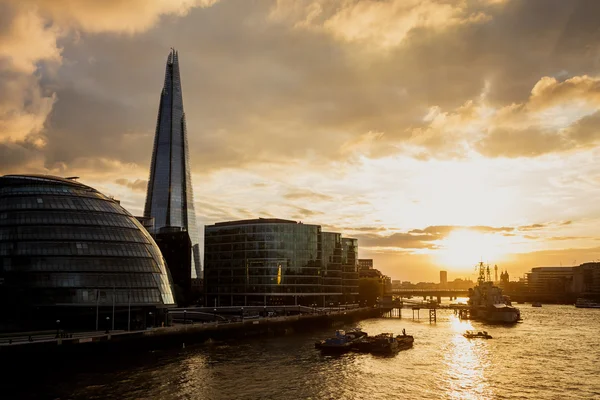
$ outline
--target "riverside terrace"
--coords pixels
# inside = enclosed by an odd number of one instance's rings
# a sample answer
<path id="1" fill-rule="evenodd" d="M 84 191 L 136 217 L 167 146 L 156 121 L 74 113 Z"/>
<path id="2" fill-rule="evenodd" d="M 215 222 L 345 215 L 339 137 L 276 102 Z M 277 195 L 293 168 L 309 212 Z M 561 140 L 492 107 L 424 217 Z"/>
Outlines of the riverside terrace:
<path id="1" fill-rule="evenodd" d="M 237 339 L 248 336 L 275 335 L 328 327 L 382 316 L 386 310 L 379 308 L 368 308 L 364 307 L 344 310 L 343 308 L 319 309 L 308 308 L 304 314 L 270 317 L 267 312 L 267 316 L 241 320 L 233 322 L 231 318 L 226 319 L 227 310 L 217 310 L 217 320 L 213 322 L 177 323 L 168 327 L 159 327 L 135 331 L 113 331 L 75 332 L 71 333 L 54 331 L 18 333 L 11 336 L 6 334 L 0 336 L 0 357 L 7 359 L 12 356 L 17 358 L 28 355 L 38 360 L 46 356 L 56 359 L 56 355 L 68 355 L 70 359 L 76 359 L 90 353 L 99 354 L 120 352 L 145 351 L 166 348 L 180 348 L 187 344 L 202 343 L 210 339 L 216 340 Z"/>

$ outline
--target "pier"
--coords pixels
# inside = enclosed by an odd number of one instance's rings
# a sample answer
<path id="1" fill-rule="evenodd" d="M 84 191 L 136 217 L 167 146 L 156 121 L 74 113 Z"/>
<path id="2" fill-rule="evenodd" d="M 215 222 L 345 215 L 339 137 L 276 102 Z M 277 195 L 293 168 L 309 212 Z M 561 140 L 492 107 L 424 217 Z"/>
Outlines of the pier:
<path id="1" fill-rule="evenodd" d="M 469 317 L 469 306 L 465 304 L 447 304 L 445 305 L 435 301 L 427 301 L 405 300 L 396 299 L 391 301 L 382 301 L 378 306 L 384 311 L 382 316 L 390 318 L 402 318 L 402 309 L 408 309 L 412 310 L 412 319 L 415 319 L 415 313 L 416 311 L 417 319 L 420 319 L 420 310 L 423 309 L 428 311 L 429 322 L 433 323 L 437 322 L 437 310 L 442 309 L 450 309 L 455 311 L 455 314 L 459 315 L 463 320 Z"/>

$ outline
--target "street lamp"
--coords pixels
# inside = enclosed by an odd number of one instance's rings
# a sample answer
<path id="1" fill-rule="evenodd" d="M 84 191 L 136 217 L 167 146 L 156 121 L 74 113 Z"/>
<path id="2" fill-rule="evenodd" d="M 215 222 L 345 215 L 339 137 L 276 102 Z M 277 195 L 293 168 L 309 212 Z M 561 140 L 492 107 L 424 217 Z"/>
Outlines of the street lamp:
<path id="1" fill-rule="evenodd" d="M 152 317 L 153 313 L 151 312 L 148 313 L 148 314 L 152 320 Z M 155 324 L 153 323 L 152 327 L 154 327 Z"/>
<path id="2" fill-rule="evenodd" d="M 216 315 L 217 309 L 215 308 L 213 309 L 214 315 L 214 321 L 217 322 L 217 318 Z"/>
<path id="3" fill-rule="evenodd" d="M 187 310 L 183 310 L 184 320 L 184 326 L 186 323 L 186 316 Z"/>
<path id="4" fill-rule="evenodd" d="M 57 318 L 56 323 L 57 327 L 55 328 L 57 329 L 56 334 L 56 338 L 59 338 L 59 332 L 60 320 L 58 319 Z"/>
<path id="5" fill-rule="evenodd" d="M 241 320 L 243 324 L 244 318 L 244 309 L 245 308 L 241 307 Z"/>
<path id="6" fill-rule="evenodd" d="M 338 302 L 338 312 L 341 312 L 341 304 L 342 303 Z"/>
<path id="7" fill-rule="evenodd" d="M 110 317 L 107 316 L 106 319 L 106 329 L 105 333 L 108 334 L 109 332 Z"/>
<path id="8" fill-rule="evenodd" d="M 267 317 L 266 306 L 264 306 L 263 310 L 263 314 L 265 318 Z"/>

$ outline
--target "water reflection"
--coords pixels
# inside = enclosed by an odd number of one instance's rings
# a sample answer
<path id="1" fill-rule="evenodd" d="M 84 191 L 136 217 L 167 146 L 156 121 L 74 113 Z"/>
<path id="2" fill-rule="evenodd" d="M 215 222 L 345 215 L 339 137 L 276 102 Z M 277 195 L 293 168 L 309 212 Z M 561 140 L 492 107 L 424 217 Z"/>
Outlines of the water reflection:
<path id="1" fill-rule="evenodd" d="M 466 330 L 474 329 L 470 321 L 462 321 L 454 316 L 450 316 L 449 320 L 452 331 L 455 332 L 450 341 L 450 343 L 444 357 L 445 369 L 445 380 L 448 384 L 448 397 L 452 399 L 483 399 L 492 397 L 492 392 L 485 377 L 485 373 L 490 360 L 489 349 L 485 340 L 469 340 L 461 335 Z"/>

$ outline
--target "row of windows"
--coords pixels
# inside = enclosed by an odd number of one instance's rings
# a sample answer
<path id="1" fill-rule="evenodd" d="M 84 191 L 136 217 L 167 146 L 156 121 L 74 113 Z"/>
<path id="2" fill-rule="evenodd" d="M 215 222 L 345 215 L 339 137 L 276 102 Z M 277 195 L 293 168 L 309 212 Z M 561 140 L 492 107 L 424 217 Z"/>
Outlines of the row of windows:
<path id="1" fill-rule="evenodd" d="M 71 271 L 82 272 L 134 272 L 161 273 L 160 269 L 153 258 L 136 258 L 114 257 L 101 258 L 81 257 L 0 257 L 0 270 L 9 271 L 44 271 L 67 272 Z"/>
<path id="2" fill-rule="evenodd" d="M 216 279 L 210 278 L 211 282 L 215 282 L 219 285 L 225 284 L 258 285 L 270 285 L 274 284 L 281 285 L 320 285 L 320 277 L 316 276 L 310 277 L 287 277 L 279 279 L 276 277 L 268 276 L 266 277 L 251 277 L 247 279 L 243 277 L 221 277 Z"/>
<path id="3" fill-rule="evenodd" d="M 122 214 L 126 214 L 123 208 L 116 203 L 110 200 L 79 197 L 53 196 L 49 195 L 39 196 L 15 197 L 6 197 L 0 198 L 0 210 L 4 211 L 29 209 L 74 210 L 79 210 L 105 212 Z"/>
<path id="4" fill-rule="evenodd" d="M 60 225 L 88 225 L 111 226 L 130 228 L 139 228 L 133 221 L 134 217 L 123 215 L 104 213 L 80 212 L 65 212 L 33 211 L 31 212 L 0 212 L 0 226 L 11 225 L 39 225 L 43 224 Z"/>
<path id="5" fill-rule="evenodd" d="M 251 250 L 247 251 L 227 252 L 219 252 L 217 253 L 206 251 L 205 256 L 206 261 L 221 260 L 248 259 L 286 259 L 290 260 L 290 263 L 302 264 L 310 262 L 310 261 L 317 262 L 318 252 L 300 250 L 292 251 L 270 250 Z"/>
<path id="6" fill-rule="evenodd" d="M 59 287 L 88 288 L 105 288 L 109 287 L 122 288 L 134 288 L 157 287 L 158 283 L 154 278 L 153 274 L 141 274 L 121 273 L 117 274 L 81 273 L 38 273 L 22 275 L 8 276 L 5 283 L 6 285 L 19 284 L 36 287 Z"/>
<path id="7" fill-rule="evenodd" d="M 313 286 L 279 286 L 275 285 L 271 286 L 217 286 L 208 284 L 208 293 L 230 294 L 243 293 L 260 294 L 281 293 L 296 294 L 329 293 L 329 287 Z"/>
<path id="8" fill-rule="evenodd" d="M 148 304 L 152 305 L 161 304 L 173 304 L 173 302 L 167 303 L 161 302 L 161 294 L 158 289 L 126 289 L 106 290 L 88 289 L 62 288 L 45 288 L 39 287 L 29 291 L 29 296 L 32 303 L 41 305 L 68 304 L 88 304 L 91 306 L 112 306 L 114 297 L 115 306 L 125 306 L 139 304 Z"/>
<path id="9" fill-rule="evenodd" d="M 138 230 L 114 227 L 107 227 L 87 226 L 85 227 L 77 226 L 16 226 L 14 227 L 4 227 L 0 228 L 0 241 L 17 240 L 86 240 L 127 242 L 150 243 L 145 235 Z"/>
<path id="10" fill-rule="evenodd" d="M 284 241 L 290 243 L 305 243 L 311 245 L 316 245 L 319 241 L 319 234 L 306 234 L 284 233 L 278 233 L 276 234 L 249 234 L 237 235 L 215 236 L 206 236 L 206 244 L 213 244 L 238 243 L 273 241 Z"/>
<path id="11" fill-rule="evenodd" d="M 134 243 L 112 243 L 60 242 L 4 242 L 0 244 L 0 256 L 33 256 L 56 255 L 68 256 L 73 255 L 110 256 L 135 257 L 152 257 L 152 246 Z"/>
<path id="12" fill-rule="evenodd" d="M 310 234 L 320 233 L 321 226 L 290 223 L 276 223 L 274 224 L 255 224 L 232 226 L 206 226 L 205 228 L 206 236 L 215 236 L 236 235 L 252 233 L 287 233 Z"/>

